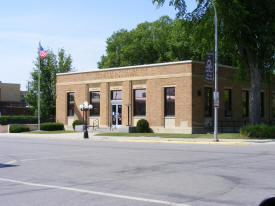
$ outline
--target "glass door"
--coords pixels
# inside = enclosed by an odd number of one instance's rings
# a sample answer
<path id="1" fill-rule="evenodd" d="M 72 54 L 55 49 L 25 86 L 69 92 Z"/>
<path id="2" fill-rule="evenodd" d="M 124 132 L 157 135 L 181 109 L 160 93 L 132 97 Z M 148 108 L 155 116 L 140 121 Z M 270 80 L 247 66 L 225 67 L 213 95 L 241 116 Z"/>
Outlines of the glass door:
<path id="1" fill-rule="evenodd" d="M 118 126 L 122 124 L 122 105 L 120 104 L 113 104 L 112 107 L 112 118 L 111 116 L 112 120 L 111 118 L 112 124 L 114 126 Z"/>
<path id="2" fill-rule="evenodd" d="M 117 125 L 122 125 L 122 105 L 117 105 L 117 112 L 118 118 Z"/>

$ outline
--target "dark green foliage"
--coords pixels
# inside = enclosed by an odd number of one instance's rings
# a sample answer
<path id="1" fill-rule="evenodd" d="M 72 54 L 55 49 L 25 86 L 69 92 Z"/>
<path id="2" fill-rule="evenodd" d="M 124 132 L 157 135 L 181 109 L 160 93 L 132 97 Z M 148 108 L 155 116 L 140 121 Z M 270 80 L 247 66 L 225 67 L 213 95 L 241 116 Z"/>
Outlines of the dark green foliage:
<path id="1" fill-rule="evenodd" d="M 30 86 L 29 91 L 25 98 L 31 107 L 30 107 L 37 116 L 38 110 L 37 100 L 38 82 L 38 74 L 39 60 L 40 62 L 40 87 L 41 95 L 40 99 L 41 109 L 41 121 L 47 122 L 51 122 L 55 121 L 56 101 L 56 74 L 61 73 L 68 72 L 73 70 L 72 65 L 72 61 L 71 56 L 66 54 L 64 49 L 59 49 L 57 57 L 51 50 L 47 50 L 48 54 L 43 60 L 38 56 L 36 59 L 33 72 L 31 74 L 31 79 L 28 85 Z"/>
<path id="2" fill-rule="evenodd" d="M 2 125 L 15 124 L 37 124 L 38 120 L 39 119 L 35 116 L 1 116 L 0 120 L 0 124 Z"/>
<path id="3" fill-rule="evenodd" d="M 29 131 L 29 127 L 28 126 L 20 125 L 11 125 L 9 128 L 9 133 L 16 133 L 25 132 Z"/>
<path id="4" fill-rule="evenodd" d="M 248 125 L 241 128 L 240 133 L 245 136 L 252 138 L 275 138 L 275 126 L 270 126 L 262 124 L 260 125 Z"/>
<path id="5" fill-rule="evenodd" d="M 100 68 L 106 68 L 123 66 L 147 64 L 163 62 L 169 62 L 185 60 L 193 60 L 204 61 L 206 51 L 210 50 L 214 50 L 214 39 L 213 12 L 209 11 L 203 20 L 205 21 L 197 20 L 190 21 L 182 19 L 171 20 L 168 16 L 164 16 L 153 22 L 145 22 L 140 24 L 134 29 L 130 31 L 123 29 L 116 32 L 110 37 L 107 40 L 106 56 L 102 56 L 98 66 Z M 219 63 L 236 66 L 237 62 L 236 51 L 236 45 L 231 42 L 228 42 L 224 35 L 220 31 L 219 38 Z"/>
<path id="6" fill-rule="evenodd" d="M 75 130 L 75 126 L 78 125 L 83 125 L 83 121 L 81 120 L 74 120 L 72 124 L 74 130 Z"/>
<path id="7" fill-rule="evenodd" d="M 143 119 L 141 119 L 137 122 L 136 131 L 136 132 L 141 133 L 145 133 L 150 132 L 149 124 L 147 120 Z"/>
<path id="8" fill-rule="evenodd" d="M 40 129 L 46 131 L 51 131 L 64 130 L 64 125 L 61 123 L 49 122 L 47 123 L 43 123 L 40 125 Z"/>
<path id="9" fill-rule="evenodd" d="M 260 103 L 261 81 L 266 79 L 271 73 L 275 71 L 275 42 L 274 38 L 275 34 L 275 5 L 274 0 L 241 0 L 197 0 L 197 7 L 192 13 L 187 13 L 185 5 L 186 0 L 151 0 L 159 6 L 161 6 L 168 1 L 170 6 L 174 6 L 177 11 L 177 17 L 193 22 L 197 22 L 198 27 L 202 34 L 197 36 L 200 37 L 205 32 L 210 34 L 214 26 L 213 3 L 214 3 L 217 10 L 218 22 L 218 48 L 219 52 L 218 63 L 223 63 L 222 56 L 230 52 L 229 56 L 237 58 L 238 65 L 240 69 L 238 79 L 245 80 L 250 80 L 251 90 L 250 94 L 253 101 L 250 102 L 250 123 L 254 125 L 259 124 L 261 120 L 260 115 Z M 203 44 L 205 38 L 197 39 L 198 44 Z M 233 52 L 230 48 L 230 43 L 232 46 Z M 205 39 L 210 42 L 210 38 Z M 227 49 L 223 49 L 224 45 Z M 205 30 L 204 28 L 211 28 Z M 196 37 L 196 35 L 190 35 Z"/>

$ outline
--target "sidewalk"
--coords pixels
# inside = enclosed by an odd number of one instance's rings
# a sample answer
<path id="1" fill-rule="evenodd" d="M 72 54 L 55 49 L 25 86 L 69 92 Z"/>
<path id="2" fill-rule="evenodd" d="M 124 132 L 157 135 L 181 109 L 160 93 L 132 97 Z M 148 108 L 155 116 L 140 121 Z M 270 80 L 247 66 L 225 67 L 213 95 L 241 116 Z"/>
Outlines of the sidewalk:
<path id="1" fill-rule="evenodd" d="M 238 145 L 261 144 L 275 144 L 275 140 L 273 139 L 260 140 L 254 139 L 222 139 L 218 142 L 216 142 L 212 139 L 208 138 L 174 138 L 152 137 L 133 137 L 99 136 L 94 136 L 94 134 L 90 132 L 89 135 L 89 139 L 83 139 L 83 132 L 78 132 L 74 133 L 55 134 L 51 134 L 17 133 L 0 133 L 0 137 L 19 138 L 28 138 L 57 139 L 85 141 L 113 141 L 120 142 L 155 143 L 166 143 L 189 144 L 207 144 L 230 145 Z"/>

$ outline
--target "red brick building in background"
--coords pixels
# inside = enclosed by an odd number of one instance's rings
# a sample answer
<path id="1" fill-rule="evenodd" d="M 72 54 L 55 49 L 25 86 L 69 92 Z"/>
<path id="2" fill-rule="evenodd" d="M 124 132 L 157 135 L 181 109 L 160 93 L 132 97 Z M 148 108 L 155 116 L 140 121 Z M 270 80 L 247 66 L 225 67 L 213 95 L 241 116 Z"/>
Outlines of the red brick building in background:
<path id="1" fill-rule="evenodd" d="M 82 113 L 79 105 L 86 101 L 93 105 L 93 109 L 88 114 L 88 125 L 97 125 L 100 127 L 122 127 L 128 125 L 135 126 L 138 120 L 144 118 L 149 122 L 150 126 L 154 132 L 193 133 L 202 133 L 206 132 L 213 127 L 213 99 L 214 83 L 210 83 L 204 80 L 204 63 L 193 61 L 176 62 L 155 64 L 114 68 L 108 69 L 99 69 L 95 71 L 65 73 L 57 74 L 56 91 L 56 121 L 64 123 L 69 130 L 72 126 L 72 122 L 77 119 L 82 119 Z M 249 118 L 249 93 L 250 87 L 249 83 L 243 83 L 237 82 L 235 76 L 238 69 L 229 66 L 219 65 L 218 73 L 219 77 L 218 84 L 220 96 L 219 121 L 220 130 L 224 132 L 234 130 L 247 123 Z M 262 83 L 261 92 L 261 119 L 263 123 L 275 124 L 275 79 L 274 75 L 270 84 Z"/>

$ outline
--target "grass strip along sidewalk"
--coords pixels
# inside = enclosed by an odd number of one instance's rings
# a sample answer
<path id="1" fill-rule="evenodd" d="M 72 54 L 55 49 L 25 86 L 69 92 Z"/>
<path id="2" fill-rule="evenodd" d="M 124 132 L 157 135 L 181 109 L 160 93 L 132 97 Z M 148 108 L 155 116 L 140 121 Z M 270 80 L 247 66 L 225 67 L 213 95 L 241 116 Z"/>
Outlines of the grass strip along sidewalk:
<path id="1" fill-rule="evenodd" d="M 42 131 L 36 131 L 24 132 L 25 133 L 43 134 L 57 134 L 70 133 L 74 133 L 74 131 L 70 130 L 64 130 L 50 131 L 44 131 L 40 130 Z"/>
<path id="2" fill-rule="evenodd" d="M 162 133 L 117 133 L 114 132 L 110 133 L 101 133 L 94 135 L 97 136 L 107 136 L 126 137 L 152 137 L 171 138 L 209 138 L 213 138 L 213 134 L 180 134 Z M 250 139 L 248 138 L 243 136 L 238 133 L 221 133 L 217 136 L 221 139 Z"/>

